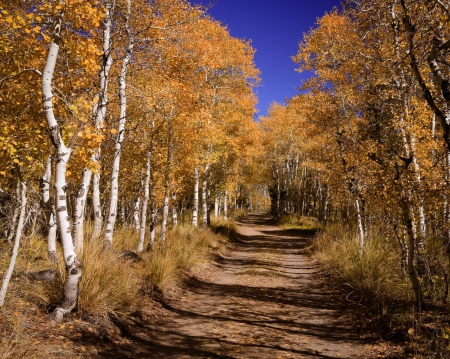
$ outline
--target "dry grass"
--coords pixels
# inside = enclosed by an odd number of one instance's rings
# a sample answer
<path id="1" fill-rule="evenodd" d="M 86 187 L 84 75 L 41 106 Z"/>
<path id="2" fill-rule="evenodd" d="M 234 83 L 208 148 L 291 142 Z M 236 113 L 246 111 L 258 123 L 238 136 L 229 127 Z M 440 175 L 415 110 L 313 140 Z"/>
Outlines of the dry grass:
<path id="1" fill-rule="evenodd" d="M 114 250 L 104 250 L 104 246 L 103 237 L 86 243 L 83 250 L 83 271 L 80 286 L 78 310 L 84 316 L 88 316 L 100 319 L 107 319 L 111 317 L 117 317 L 128 312 L 132 303 L 137 300 L 137 295 L 140 288 L 140 280 L 138 271 L 136 271 L 131 262 L 124 259 L 119 252 L 115 250 L 116 246 L 114 244 Z M 119 242 L 116 247 L 120 247 L 121 234 L 120 230 L 115 238 Z"/>
<path id="2" fill-rule="evenodd" d="M 224 249 L 226 245 L 227 239 L 225 236 L 213 233 L 210 229 L 194 229 L 188 226 L 179 226 L 168 233 L 166 241 L 161 244 L 155 245 L 151 254 L 143 259 L 147 262 L 147 280 L 150 287 L 156 288 L 163 293 L 169 292 L 182 282 L 186 273 L 190 272 L 195 266 L 202 264 L 211 259 L 211 255 Z M 230 233 L 229 227 L 225 226 L 221 229 L 225 232 Z M 227 227 L 228 231 L 222 229 Z"/>
<path id="3" fill-rule="evenodd" d="M 282 227 L 288 229 L 293 229 L 300 230 L 308 232 L 312 232 L 314 233 L 319 230 L 322 229 L 322 225 L 320 223 L 316 218 L 312 217 L 298 216 L 294 214 L 288 214 L 290 215 L 285 215 L 280 218 L 278 223 Z"/>
<path id="4" fill-rule="evenodd" d="M 138 240 L 138 233 L 129 227 L 115 230 L 112 250 L 103 250 L 103 236 L 91 241 L 87 232 L 82 258 L 83 271 L 80 283 L 78 309 L 70 318 L 84 323 L 83 319 L 96 326 L 101 331 L 110 327 L 112 317 L 119 318 L 130 313 L 141 305 L 146 288 L 156 288 L 164 294 L 169 293 L 178 286 L 195 267 L 211 259 L 214 254 L 225 250 L 228 239 L 224 236 L 205 229 L 194 229 L 188 226 L 179 226 L 169 232 L 165 244 L 154 246 L 152 251 L 143 253 L 137 262 L 127 261 L 123 255 L 123 251 L 136 249 Z M 11 281 L 5 303 L 0 312 L 0 359 L 34 357 L 39 347 L 38 357 L 53 357 L 49 353 L 67 354 L 74 348 L 69 345 L 65 348 L 60 347 L 57 339 L 65 329 L 53 325 L 47 312 L 61 300 L 65 275 L 65 268 L 60 246 L 58 243 L 58 264 L 52 264 L 47 258 L 47 243 L 44 237 L 36 236 L 31 238 L 23 237 L 14 275 Z M 30 280 L 26 273 L 39 271 L 50 268 L 60 274 L 51 282 Z M 0 242 L 0 270 L 9 266 L 10 250 L 6 242 Z M 229 234 L 233 232 L 233 225 L 228 222 L 221 224 L 220 232 Z M 50 332 L 54 339 L 47 343 L 45 339 Z"/>
<path id="5" fill-rule="evenodd" d="M 368 298 L 375 298 L 381 301 L 407 298 L 411 295 L 408 281 L 401 272 L 398 254 L 393 246 L 378 232 L 374 231 L 368 234 L 362 256 L 359 252 L 359 239 L 355 230 L 345 227 L 341 224 L 334 224 L 329 226 L 317 235 L 314 242 L 315 258 L 329 271 L 334 274 L 356 291 Z"/>

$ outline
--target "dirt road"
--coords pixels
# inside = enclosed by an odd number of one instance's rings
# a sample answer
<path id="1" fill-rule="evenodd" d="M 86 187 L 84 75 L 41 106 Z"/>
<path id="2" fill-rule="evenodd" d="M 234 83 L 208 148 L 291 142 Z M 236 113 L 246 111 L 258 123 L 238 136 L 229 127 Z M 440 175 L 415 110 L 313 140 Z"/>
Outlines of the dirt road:
<path id="1" fill-rule="evenodd" d="M 320 281 L 317 267 L 302 250 L 308 243 L 308 239 L 270 224 L 269 218 L 261 216 L 251 216 L 238 225 L 239 235 L 227 256 L 219 261 L 209 277 L 192 280 L 190 292 L 183 297 L 181 301 L 171 305 L 165 304 L 166 311 L 170 313 L 163 323 L 139 323 L 128 334 L 131 344 L 103 354 L 110 358 L 261 358 L 367 358 L 372 357 L 351 327 L 352 323 L 337 307 L 342 295 L 331 290 Z"/>

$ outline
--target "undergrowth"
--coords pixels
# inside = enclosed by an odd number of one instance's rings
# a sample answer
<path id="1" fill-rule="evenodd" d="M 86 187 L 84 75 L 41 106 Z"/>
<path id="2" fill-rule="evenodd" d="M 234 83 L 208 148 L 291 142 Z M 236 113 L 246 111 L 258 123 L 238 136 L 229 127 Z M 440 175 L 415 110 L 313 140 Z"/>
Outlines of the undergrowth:
<path id="1" fill-rule="evenodd" d="M 289 214 L 279 217 L 278 224 L 282 227 L 286 229 L 298 230 L 309 233 L 313 234 L 317 232 L 318 230 L 322 229 L 322 225 L 320 223 L 316 218 L 312 217 L 300 216 L 293 214 Z"/>
<path id="2" fill-rule="evenodd" d="M 448 308 L 442 304 L 442 296 L 444 285 L 444 259 L 438 246 L 432 238 L 427 239 L 428 249 L 426 254 L 430 272 L 432 273 L 431 280 L 425 278 L 421 281 L 427 309 L 419 311 L 414 310 L 414 297 L 410 282 L 406 272 L 401 265 L 400 252 L 396 238 L 391 238 L 384 228 L 376 227 L 367 232 L 362 255 L 359 251 L 359 237 L 355 228 L 341 223 L 334 223 L 328 225 L 316 235 L 313 243 L 314 257 L 331 276 L 349 289 L 348 299 L 366 310 L 372 324 L 385 335 L 407 344 L 405 357 L 426 358 L 448 358 L 450 354 L 450 334 Z"/>
<path id="3" fill-rule="evenodd" d="M 92 241 L 86 233 L 82 257 L 83 269 L 79 287 L 79 299 L 77 309 L 71 316 L 72 320 L 86 320 L 95 325 L 106 328 L 111 324 L 111 320 L 117 321 L 140 307 L 145 296 L 150 293 L 161 295 L 173 294 L 180 285 L 197 267 L 210 261 L 213 257 L 225 251 L 229 236 L 236 232 L 233 222 L 213 221 L 211 229 L 195 229 L 191 226 L 179 225 L 168 232 L 166 242 L 156 244 L 149 250 L 131 260 L 125 254 L 129 254 L 137 247 L 138 234 L 134 229 L 126 228 L 115 230 L 112 250 L 104 250 L 103 235 Z M 33 344 L 33 335 L 29 334 L 28 324 L 36 314 L 40 314 L 40 320 L 50 324 L 50 318 L 46 317 L 61 300 L 65 278 L 65 267 L 60 248 L 58 248 L 58 261 L 53 265 L 47 258 L 47 241 L 43 236 L 24 237 L 19 250 L 19 254 L 4 306 L 0 312 L 0 358 L 11 358 L 24 357 Z M 6 242 L 0 242 L 0 269 L 7 268 L 10 257 L 10 249 Z M 52 280 L 33 280 L 29 273 L 35 273 L 44 270 L 50 270 L 55 275 Z"/>

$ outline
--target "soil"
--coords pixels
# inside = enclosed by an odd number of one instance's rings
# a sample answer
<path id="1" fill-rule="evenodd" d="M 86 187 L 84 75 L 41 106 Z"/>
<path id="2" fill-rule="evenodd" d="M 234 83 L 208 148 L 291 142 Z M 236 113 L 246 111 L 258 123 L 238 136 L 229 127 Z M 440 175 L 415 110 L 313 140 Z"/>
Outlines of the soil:
<path id="1" fill-rule="evenodd" d="M 204 270 L 189 281 L 188 289 L 178 299 L 171 302 L 161 301 L 162 316 L 153 321 L 143 321 L 141 317 L 129 325 L 122 334 L 127 338 L 127 344 L 98 352 L 104 358 L 340 358 L 404 357 L 394 354 L 401 349 L 390 347 L 373 336 L 361 334 L 356 325 L 362 318 L 357 317 L 361 314 L 354 310 L 343 311 L 344 294 L 340 288 L 334 289 L 305 251 L 311 243 L 311 237 L 275 226 L 268 217 L 252 215 L 238 224 L 238 235 L 226 256 L 218 258 L 213 266 Z"/>

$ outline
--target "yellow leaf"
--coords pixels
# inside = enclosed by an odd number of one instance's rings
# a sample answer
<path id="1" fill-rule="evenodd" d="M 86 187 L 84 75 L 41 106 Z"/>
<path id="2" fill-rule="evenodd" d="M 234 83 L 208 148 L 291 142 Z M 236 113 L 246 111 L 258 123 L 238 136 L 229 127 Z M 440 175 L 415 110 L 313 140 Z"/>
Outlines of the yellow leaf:
<path id="1" fill-rule="evenodd" d="M 11 16 L 9 16 L 6 18 L 6 22 L 11 23 L 13 20 Z"/>
<path id="2" fill-rule="evenodd" d="M 41 27 L 40 26 L 37 26 L 32 30 L 37 33 L 41 30 Z"/>
<path id="3" fill-rule="evenodd" d="M 25 29 L 25 32 L 28 34 L 32 33 L 31 32 L 31 30 L 27 29 Z"/>
<path id="4" fill-rule="evenodd" d="M 2 10 L 2 14 L 6 14 L 5 15 L 9 13 L 5 10 Z"/>
<path id="5" fill-rule="evenodd" d="M 111 131 L 111 134 L 116 134 L 117 132 L 117 130 L 115 129 L 111 129 L 110 133 Z"/>
<path id="6" fill-rule="evenodd" d="M 18 159 L 14 159 L 13 162 L 18 164 L 19 162 L 19 160 Z"/>
<path id="7" fill-rule="evenodd" d="M 94 98 L 93 102 L 96 103 L 100 100 L 98 98 Z"/>

